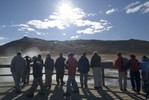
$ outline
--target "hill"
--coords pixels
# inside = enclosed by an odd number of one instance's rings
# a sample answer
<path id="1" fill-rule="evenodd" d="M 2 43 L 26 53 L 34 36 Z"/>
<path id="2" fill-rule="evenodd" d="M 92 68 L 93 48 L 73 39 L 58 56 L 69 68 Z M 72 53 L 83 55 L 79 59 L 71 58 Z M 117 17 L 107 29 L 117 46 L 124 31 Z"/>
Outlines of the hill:
<path id="1" fill-rule="evenodd" d="M 50 51 L 53 54 L 58 54 L 62 52 L 63 53 L 73 52 L 77 54 L 82 54 L 82 52 L 87 52 L 88 54 L 92 54 L 93 51 L 98 51 L 99 53 L 106 54 L 114 54 L 118 52 L 121 52 L 125 54 L 132 54 L 130 53 L 137 54 L 149 54 L 149 43 L 148 41 L 136 40 L 133 39 L 129 40 L 110 41 L 92 40 L 78 40 L 60 41 L 49 41 L 35 38 L 23 37 L 22 39 L 16 40 L 0 46 L 0 55 L 2 56 L 7 55 L 12 55 L 16 54 L 17 51 L 21 51 L 27 53 L 27 52 L 34 53 L 36 52 L 44 54 Z"/>

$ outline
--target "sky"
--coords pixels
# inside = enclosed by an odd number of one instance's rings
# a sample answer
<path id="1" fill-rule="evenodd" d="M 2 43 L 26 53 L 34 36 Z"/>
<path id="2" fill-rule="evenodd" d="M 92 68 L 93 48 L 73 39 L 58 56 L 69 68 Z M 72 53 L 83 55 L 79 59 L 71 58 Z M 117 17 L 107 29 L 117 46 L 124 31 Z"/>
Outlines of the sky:
<path id="1" fill-rule="evenodd" d="M 149 41 L 149 0 L 0 0 L 0 45 L 22 38 L 25 36 L 33 38 L 38 38 L 48 40 L 61 40 L 59 41 L 70 40 L 82 39 L 89 40 L 93 39 L 100 40 L 123 40 L 134 39 L 145 40 Z"/>

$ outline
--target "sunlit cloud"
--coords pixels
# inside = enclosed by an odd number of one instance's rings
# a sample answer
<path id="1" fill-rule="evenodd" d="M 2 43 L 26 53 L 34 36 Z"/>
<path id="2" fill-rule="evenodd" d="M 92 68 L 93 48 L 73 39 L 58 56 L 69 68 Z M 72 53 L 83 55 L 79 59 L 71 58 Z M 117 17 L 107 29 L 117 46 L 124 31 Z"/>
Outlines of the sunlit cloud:
<path id="1" fill-rule="evenodd" d="M 82 36 L 75 35 L 77 36 L 72 36 L 69 38 L 73 39 L 77 39 L 81 37 Z"/>
<path id="2" fill-rule="evenodd" d="M 108 15 L 113 13 L 117 11 L 117 9 L 113 8 L 111 9 L 106 11 L 107 16 Z"/>
<path id="3" fill-rule="evenodd" d="M 126 13 L 129 14 L 139 12 L 145 13 L 149 13 L 149 1 L 146 2 L 142 4 L 139 3 L 141 2 L 136 2 L 132 3 L 125 7 Z"/>
<path id="4" fill-rule="evenodd" d="M 66 28 L 70 27 L 71 25 L 75 25 L 77 27 L 82 28 L 86 28 L 81 30 L 76 30 L 77 33 L 87 34 L 91 34 L 100 33 L 100 32 L 108 30 L 107 27 L 111 25 L 110 24 L 108 21 L 104 22 L 100 21 L 87 20 L 87 17 L 93 17 L 97 14 L 89 13 L 85 13 L 82 9 L 78 8 L 72 8 L 68 5 L 67 4 L 63 4 L 60 8 L 60 10 L 54 12 L 49 16 L 50 17 L 43 20 L 44 21 L 40 20 L 31 20 L 27 22 L 27 24 L 34 27 L 34 28 L 41 29 L 45 29 L 56 28 L 60 30 L 64 30 Z"/>
<path id="5" fill-rule="evenodd" d="M 8 38 L 2 37 L 0 37 L 0 41 L 5 40 Z"/>
<path id="6" fill-rule="evenodd" d="M 33 32 L 37 34 L 38 35 L 45 35 L 45 33 L 41 32 L 39 32 L 36 30 L 30 27 L 29 25 L 25 24 L 19 24 L 17 25 L 11 25 L 11 27 L 17 27 L 18 29 L 18 31 L 24 31 L 26 33 Z"/>

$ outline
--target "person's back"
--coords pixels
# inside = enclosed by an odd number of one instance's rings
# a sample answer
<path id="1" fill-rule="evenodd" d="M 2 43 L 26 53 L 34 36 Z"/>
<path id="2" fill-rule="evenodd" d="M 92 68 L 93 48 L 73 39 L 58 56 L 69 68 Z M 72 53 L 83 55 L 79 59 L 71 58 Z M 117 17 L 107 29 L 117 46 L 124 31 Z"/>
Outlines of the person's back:
<path id="1" fill-rule="evenodd" d="M 130 70 L 133 71 L 139 71 L 139 63 L 137 59 L 133 58 L 129 60 Z"/>
<path id="2" fill-rule="evenodd" d="M 21 73 L 25 70 L 26 64 L 26 60 L 20 55 L 15 56 L 12 60 L 11 65 L 12 68 L 14 68 L 14 71 L 20 73 Z"/>
<path id="3" fill-rule="evenodd" d="M 101 67 L 101 57 L 99 55 L 95 54 L 94 54 L 91 60 L 91 66 L 94 67 Z"/>
<path id="4" fill-rule="evenodd" d="M 140 62 L 141 71 L 144 72 L 148 72 L 149 61 L 147 57 L 145 55 Z"/>
<path id="5" fill-rule="evenodd" d="M 65 62 L 66 59 L 62 57 L 60 57 L 56 59 L 55 65 L 55 69 L 58 70 L 62 70 L 63 72 L 65 65 L 66 67 Z"/>
<path id="6" fill-rule="evenodd" d="M 42 63 L 40 61 L 36 61 L 35 63 L 34 61 L 33 68 L 33 74 L 34 78 L 37 78 L 42 77 Z"/>
<path id="7" fill-rule="evenodd" d="M 50 57 L 48 56 L 45 61 L 45 69 L 48 70 L 52 70 L 53 72 L 54 68 L 54 60 Z"/>
<path id="8" fill-rule="evenodd" d="M 78 71 L 81 72 L 87 73 L 89 70 L 89 62 L 87 58 L 88 57 L 83 56 L 79 59 L 78 66 Z"/>
<path id="9" fill-rule="evenodd" d="M 75 75 L 76 71 L 77 63 L 76 59 L 72 57 L 73 58 L 71 58 L 67 61 L 68 69 L 68 75 L 73 76 Z"/>

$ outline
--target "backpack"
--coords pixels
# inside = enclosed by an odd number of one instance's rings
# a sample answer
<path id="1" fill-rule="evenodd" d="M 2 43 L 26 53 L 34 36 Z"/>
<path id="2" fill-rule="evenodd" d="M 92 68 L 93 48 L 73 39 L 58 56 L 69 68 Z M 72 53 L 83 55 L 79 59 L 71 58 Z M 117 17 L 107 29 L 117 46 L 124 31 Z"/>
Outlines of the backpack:
<path id="1" fill-rule="evenodd" d="M 122 60 L 121 65 L 122 69 L 127 70 L 129 69 L 129 62 L 127 58 L 122 58 Z"/>

